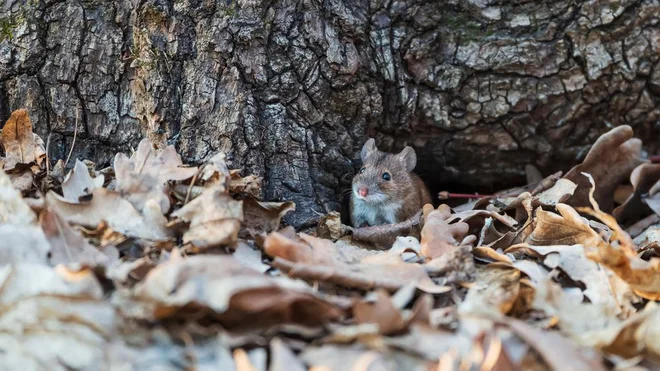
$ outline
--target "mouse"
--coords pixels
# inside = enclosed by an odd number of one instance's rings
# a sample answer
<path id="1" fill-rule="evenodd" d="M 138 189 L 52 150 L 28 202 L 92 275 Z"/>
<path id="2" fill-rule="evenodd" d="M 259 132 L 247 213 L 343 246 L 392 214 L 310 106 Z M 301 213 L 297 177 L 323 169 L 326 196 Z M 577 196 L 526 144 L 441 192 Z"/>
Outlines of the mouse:
<path id="1" fill-rule="evenodd" d="M 413 171 L 417 163 L 417 157 L 413 147 L 407 146 L 400 152 L 396 154 L 379 151 L 376 146 L 375 139 L 371 137 L 363 146 L 360 154 L 362 162 L 362 166 L 352 181 L 352 189 L 350 203 L 350 216 L 352 227 L 357 228 L 402 222 L 414 215 L 426 204 L 431 202 L 430 192 L 422 180 Z"/>

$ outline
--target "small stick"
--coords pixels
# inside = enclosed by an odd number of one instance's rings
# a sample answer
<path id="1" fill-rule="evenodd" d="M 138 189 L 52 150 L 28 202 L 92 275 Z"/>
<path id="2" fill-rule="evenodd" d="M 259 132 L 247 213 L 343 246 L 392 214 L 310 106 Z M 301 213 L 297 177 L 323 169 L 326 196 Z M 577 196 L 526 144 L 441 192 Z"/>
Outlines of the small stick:
<path id="1" fill-rule="evenodd" d="M 442 191 L 438 193 L 438 197 L 440 200 L 455 199 L 478 199 L 490 197 L 494 197 L 491 195 L 467 194 L 455 193 L 451 193 L 444 191 Z"/>
<path id="2" fill-rule="evenodd" d="M 67 158 L 64 164 L 64 168 L 65 168 L 69 161 L 73 151 L 76 141 L 78 128 L 79 112 L 79 108 L 77 105 L 76 110 L 76 117 L 74 129 L 74 135 L 70 150 L 68 154 Z"/>
<path id="3" fill-rule="evenodd" d="M 49 133 L 47 139 L 45 151 L 46 151 L 46 175 L 49 175 L 50 171 L 49 160 L 49 149 L 51 137 L 52 133 Z"/>

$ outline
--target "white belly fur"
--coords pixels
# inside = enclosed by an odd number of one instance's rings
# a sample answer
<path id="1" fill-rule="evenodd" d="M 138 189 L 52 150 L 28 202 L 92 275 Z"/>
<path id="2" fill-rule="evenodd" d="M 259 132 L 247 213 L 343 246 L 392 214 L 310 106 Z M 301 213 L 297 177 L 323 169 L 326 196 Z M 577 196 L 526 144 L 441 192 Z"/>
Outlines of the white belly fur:
<path id="1" fill-rule="evenodd" d="M 401 206 L 400 204 L 393 203 L 372 205 L 360 200 L 355 200 L 353 212 L 356 218 L 356 221 L 360 224 L 365 221 L 369 226 L 385 224 L 392 224 L 397 222 L 396 217 L 397 213 Z"/>

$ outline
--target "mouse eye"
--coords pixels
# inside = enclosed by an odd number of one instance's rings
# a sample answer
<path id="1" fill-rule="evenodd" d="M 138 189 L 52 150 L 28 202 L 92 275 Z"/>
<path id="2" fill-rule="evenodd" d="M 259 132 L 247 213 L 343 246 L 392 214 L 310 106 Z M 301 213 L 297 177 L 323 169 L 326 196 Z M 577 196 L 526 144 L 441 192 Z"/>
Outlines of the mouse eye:
<path id="1" fill-rule="evenodd" d="M 364 173 L 366 170 L 365 166 L 364 168 L 363 166 L 359 171 L 360 174 Z"/>
<path id="2" fill-rule="evenodd" d="M 391 176 L 390 173 L 386 172 L 384 172 L 382 176 L 382 177 L 385 181 L 389 181 L 391 180 Z"/>

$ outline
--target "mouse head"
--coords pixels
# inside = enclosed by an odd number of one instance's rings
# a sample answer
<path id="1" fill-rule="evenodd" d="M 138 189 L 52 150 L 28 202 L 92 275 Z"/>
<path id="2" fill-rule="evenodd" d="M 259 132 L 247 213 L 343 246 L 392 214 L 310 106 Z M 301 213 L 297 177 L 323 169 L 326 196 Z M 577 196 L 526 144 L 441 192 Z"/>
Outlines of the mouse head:
<path id="1" fill-rule="evenodd" d="M 393 154 L 381 152 L 376 148 L 375 141 L 372 137 L 364 145 L 361 152 L 361 157 L 363 165 L 359 172 L 354 177 L 352 186 L 353 196 L 369 203 L 377 204 L 396 201 L 410 191 L 413 181 L 410 174 L 416 166 L 417 157 L 413 148 L 407 146 L 399 154 Z"/>

